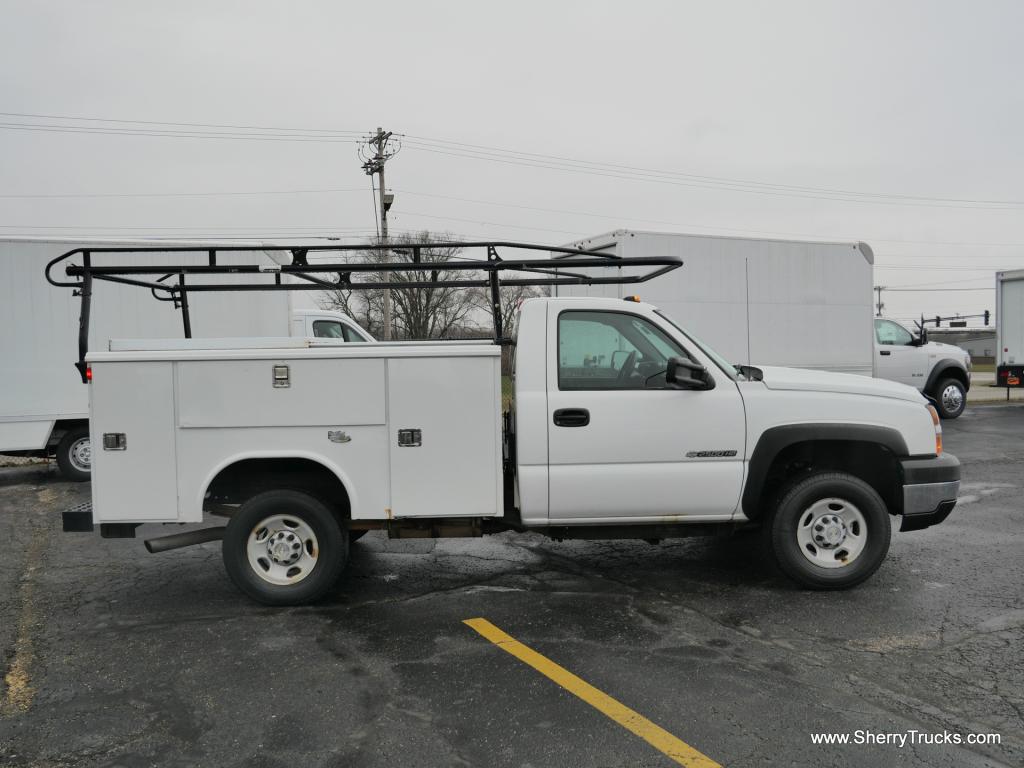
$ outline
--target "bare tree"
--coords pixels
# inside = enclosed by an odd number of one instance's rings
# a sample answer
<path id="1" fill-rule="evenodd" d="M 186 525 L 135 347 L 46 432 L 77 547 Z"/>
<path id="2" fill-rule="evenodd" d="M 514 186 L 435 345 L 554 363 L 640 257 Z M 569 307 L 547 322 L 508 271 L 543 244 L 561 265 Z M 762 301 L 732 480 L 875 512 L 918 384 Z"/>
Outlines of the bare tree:
<path id="1" fill-rule="evenodd" d="M 476 330 L 479 325 L 475 322 L 481 294 L 480 289 L 455 287 L 431 287 L 427 288 L 391 288 L 393 321 L 395 328 L 395 338 L 414 339 L 450 338 Z M 420 248 L 420 262 L 425 268 L 413 265 L 412 245 L 428 242 L 451 240 L 449 235 L 434 235 L 425 231 L 417 235 L 405 235 L 392 239 L 392 248 L 386 251 L 370 250 L 361 253 L 358 258 L 362 263 L 409 262 L 410 269 L 391 272 L 393 282 L 414 281 L 430 281 L 434 272 L 438 281 L 479 277 L 476 273 L 446 269 L 442 265 L 459 257 L 461 250 L 458 246 L 439 248 Z M 376 336 L 382 335 L 384 290 L 339 290 L 322 293 L 321 306 L 343 311 Z M 366 273 L 366 279 L 385 283 L 387 278 L 382 273 Z"/>
<path id="2" fill-rule="evenodd" d="M 503 334 L 506 338 L 515 338 L 518 327 L 520 309 L 523 302 L 528 299 L 547 295 L 545 288 L 538 286 L 515 285 L 513 286 L 502 286 L 500 290 L 501 302 L 501 315 Z M 489 315 L 491 314 L 489 301 L 485 301 Z"/>

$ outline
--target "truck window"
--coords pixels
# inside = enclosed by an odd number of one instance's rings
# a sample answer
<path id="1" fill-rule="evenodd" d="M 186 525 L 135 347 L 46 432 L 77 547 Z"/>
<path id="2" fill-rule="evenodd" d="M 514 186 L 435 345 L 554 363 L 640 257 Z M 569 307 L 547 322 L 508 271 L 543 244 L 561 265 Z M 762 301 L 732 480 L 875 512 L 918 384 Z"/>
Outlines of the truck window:
<path id="1" fill-rule="evenodd" d="M 668 357 L 689 357 L 676 343 L 656 326 L 642 317 L 622 312 L 569 310 L 561 313 L 558 320 L 558 367 L 559 388 L 563 390 L 584 389 L 657 389 L 664 387 Z"/>
<path id="2" fill-rule="evenodd" d="M 881 319 L 875 319 L 875 329 L 877 341 L 881 345 L 909 345 L 913 342 L 913 338 L 912 334 L 900 325 L 892 321 Z"/>
<path id="3" fill-rule="evenodd" d="M 346 342 L 365 342 L 367 340 L 361 333 L 351 326 L 344 323 L 343 328 L 344 338 Z"/>
<path id="4" fill-rule="evenodd" d="M 350 340 L 345 338 L 343 325 L 339 322 L 335 321 L 318 320 L 313 323 L 313 328 L 314 336 L 320 338 L 332 338 Z"/>

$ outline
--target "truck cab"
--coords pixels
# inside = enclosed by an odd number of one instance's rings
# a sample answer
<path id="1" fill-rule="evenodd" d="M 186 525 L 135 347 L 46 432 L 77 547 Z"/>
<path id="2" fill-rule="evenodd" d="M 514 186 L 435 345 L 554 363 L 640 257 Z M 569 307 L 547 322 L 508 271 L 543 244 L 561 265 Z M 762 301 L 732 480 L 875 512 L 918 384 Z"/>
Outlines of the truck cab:
<path id="1" fill-rule="evenodd" d="M 319 338 L 329 338 L 351 343 L 376 341 L 371 335 L 357 324 L 349 315 L 333 310 L 293 309 L 291 319 L 291 336 L 296 337 Z"/>
<path id="2" fill-rule="evenodd" d="M 966 406 L 966 394 L 970 387 L 971 377 L 971 360 L 968 352 L 953 345 L 928 341 L 924 331 L 918 336 L 891 319 L 874 318 L 874 376 L 914 387 L 934 402 L 941 418 L 952 419 L 960 416 Z"/>

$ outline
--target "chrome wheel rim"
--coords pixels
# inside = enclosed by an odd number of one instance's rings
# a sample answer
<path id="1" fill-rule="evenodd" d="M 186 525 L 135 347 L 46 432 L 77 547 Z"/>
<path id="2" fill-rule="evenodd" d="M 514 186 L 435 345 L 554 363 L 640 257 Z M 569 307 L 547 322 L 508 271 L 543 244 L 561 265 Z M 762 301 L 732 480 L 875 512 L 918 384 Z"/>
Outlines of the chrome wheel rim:
<path id="1" fill-rule="evenodd" d="M 91 472 L 91 443 L 89 437 L 83 437 L 74 441 L 70 447 L 68 454 L 69 460 L 72 466 L 78 470 L 86 473 Z"/>
<path id="2" fill-rule="evenodd" d="M 868 534 L 866 520 L 858 508 L 847 500 L 839 498 L 826 498 L 815 502 L 802 513 L 797 526 L 796 537 L 799 548 L 804 557 L 814 565 L 831 569 L 845 567 L 855 562 L 865 549 Z"/>
<path id="3" fill-rule="evenodd" d="M 311 527 L 296 516 L 280 514 L 266 517 L 253 527 L 247 542 L 247 557 L 251 568 L 261 579 L 271 584 L 282 586 L 296 584 L 309 576 L 315 567 L 319 554 L 318 540 Z"/>
<path id="4" fill-rule="evenodd" d="M 963 394 L 958 386 L 950 384 L 941 392 L 941 399 L 943 407 L 947 412 L 954 412 L 959 410 L 963 404 Z"/>

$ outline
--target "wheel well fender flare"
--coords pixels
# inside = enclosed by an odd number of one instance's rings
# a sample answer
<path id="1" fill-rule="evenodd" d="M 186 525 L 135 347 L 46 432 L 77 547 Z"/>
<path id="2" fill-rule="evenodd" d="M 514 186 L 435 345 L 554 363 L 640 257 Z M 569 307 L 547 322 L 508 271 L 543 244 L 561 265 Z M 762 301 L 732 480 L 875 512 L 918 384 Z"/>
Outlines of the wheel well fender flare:
<path id="1" fill-rule="evenodd" d="M 55 448 L 66 434 L 71 431 L 83 427 L 89 428 L 89 420 L 85 417 L 80 418 L 55 419 L 51 424 L 46 443 L 46 448 Z"/>
<path id="2" fill-rule="evenodd" d="M 930 393 L 934 387 L 941 379 L 951 377 L 957 379 L 963 384 L 965 391 L 969 389 L 969 381 L 966 369 L 961 362 L 951 358 L 947 358 L 938 361 L 932 368 L 923 391 Z"/>
<path id="3" fill-rule="evenodd" d="M 200 511 L 207 493 L 215 479 L 227 468 L 240 462 L 253 459 L 271 460 L 276 459 L 304 459 L 320 465 L 334 475 L 342 486 L 348 496 L 351 511 L 354 518 L 358 503 L 358 495 L 350 478 L 338 465 L 313 452 L 297 450 L 293 451 L 266 450 L 262 451 L 247 451 L 233 454 L 216 464 L 207 474 L 204 480 L 200 485 L 200 491 L 195 503 Z"/>
<path id="4" fill-rule="evenodd" d="M 896 457 L 906 457 L 909 453 L 905 439 L 899 431 L 890 427 L 866 424 L 820 423 L 784 425 L 770 428 L 762 433 L 750 456 L 741 501 L 743 513 L 752 520 L 760 515 L 762 497 L 773 463 L 782 451 L 795 444 L 819 441 L 873 443 L 886 448 Z"/>

